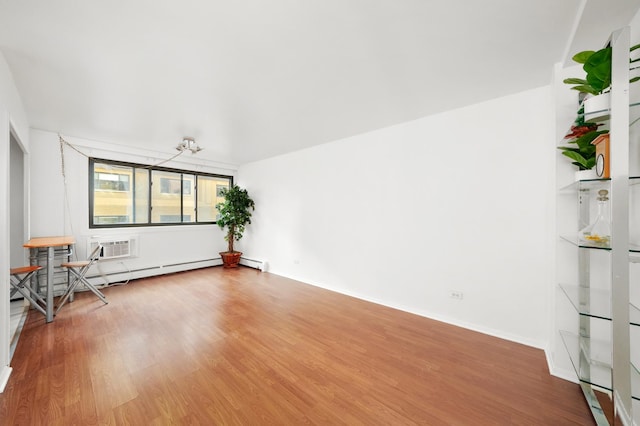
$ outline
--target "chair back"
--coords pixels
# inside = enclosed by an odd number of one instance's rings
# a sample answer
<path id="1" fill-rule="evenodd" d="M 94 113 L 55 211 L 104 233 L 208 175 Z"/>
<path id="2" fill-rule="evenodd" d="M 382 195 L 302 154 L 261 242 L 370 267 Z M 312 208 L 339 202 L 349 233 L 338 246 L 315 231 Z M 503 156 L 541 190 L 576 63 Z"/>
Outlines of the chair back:
<path id="1" fill-rule="evenodd" d="M 101 256 L 103 248 L 103 247 L 99 242 L 97 245 L 90 255 L 88 260 L 90 260 L 92 264 L 93 263 L 99 260 Z"/>
<path id="2" fill-rule="evenodd" d="M 73 300 L 73 293 L 79 283 L 83 283 L 84 286 L 102 300 L 106 305 L 108 302 L 106 297 L 90 282 L 85 277 L 91 266 L 99 260 L 103 251 L 103 247 L 99 242 L 86 261 L 82 261 L 66 263 L 62 263 L 61 266 L 68 268 L 69 273 L 73 275 L 75 279 L 70 283 L 59 301 L 55 314 L 57 314 L 65 303 L 69 300 Z"/>

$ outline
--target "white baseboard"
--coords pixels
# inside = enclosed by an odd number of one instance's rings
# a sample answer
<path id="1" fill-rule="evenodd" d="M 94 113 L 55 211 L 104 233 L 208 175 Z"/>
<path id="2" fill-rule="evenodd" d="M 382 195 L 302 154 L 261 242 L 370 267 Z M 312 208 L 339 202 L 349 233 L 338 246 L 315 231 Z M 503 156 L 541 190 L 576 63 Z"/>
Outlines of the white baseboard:
<path id="1" fill-rule="evenodd" d="M 222 265 L 222 261 L 219 257 L 217 258 L 171 264 L 157 265 L 130 270 L 123 266 L 124 271 L 120 272 L 110 272 L 103 275 L 100 270 L 100 263 L 95 264 L 98 274 L 87 277 L 89 282 L 97 286 L 126 282 L 130 280 L 138 279 L 184 271 L 208 267 Z"/>
<path id="2" fill-rule="evenodd" d="M 574 370 L 569 370 L 557 367 L 553 361 L 553 357 L 547 348 L 544 350 L 550 374 L 556 377 L 578 384 L 579 382 L 576 375 Z"/>
<path id="3" fill-rule="evenodd" d="M 12 368 L 8 366 L 4 366 L 0 372 L 0 392 L 1 394 L 4 390 L 7 384 L 12 371 Z"/>
<path id="4" fill-rule="evenodd" d="M 310 282 L 302 278 L 292 276 L 275 272 L 271 272 L 303 283 L 322 288 L 362 300 L 410 313 L 470 330 L 535 348 L 544 350 L 546 346 L 546 342 L 523 338 L 522 336 L 514 335 L 486 327 L 482 327 L 443 315 L 425 311 L 416 310 L 402 305 L 394 304 L 379 300 L 360 294 L 330 287 L 323 284 Z"/>
<path id="5" fill-rule="evenodd" d="M 634 424 L 630 414 L 625 408 L 623 404 L 619 401 L 619 396 L 616 391 L 614 394 L 614 403 L 615 411 L 620 418 L 621 422 L 624 426 L 633 426 Z"/>

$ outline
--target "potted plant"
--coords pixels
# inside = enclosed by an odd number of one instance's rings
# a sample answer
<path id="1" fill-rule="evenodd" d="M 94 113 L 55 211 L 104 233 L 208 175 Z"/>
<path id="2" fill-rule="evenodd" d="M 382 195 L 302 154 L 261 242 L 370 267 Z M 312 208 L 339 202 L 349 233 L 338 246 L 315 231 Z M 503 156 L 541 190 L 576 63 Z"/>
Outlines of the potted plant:
<path id="1" fill-rule="evenodd" d="M 573 85 L 572 89 L 587 94 L 596 96 L 603 93 L 608 90 L 611 84 L 612 54 L 612 48 L 608 46 L 596 51 L 583 51 L 573 55 L 572 60 L 577 63 L 583 64 L 583 68 L 586 73 L 586 79 L 574 78 L 565 79 L 563 83 Z M 640 48 L 640 44 L 630 47 L 630 53 Z M 630 84 L 640 80 L 640 75 L 630 79 Z M 640 57 L 635 59 L 630 59 L 630 65 L 640 61 Z"/>
<path id="2" fill-rule="evenodd" d="M 583 65 L 583 69 L 586 73 L 586 79 L 576 78 L 569 78 L 564 80 L 564 83 L 572 85 L 571 89 L 576 90 L 584 96 L 583 104 L 585 114 L 589 115 L 594 119 L 606 116 L 610 103 L 610 95 L 612 60 L 612 49 L 610 45 L 597 51 L 583 51 L 576 54 L 572 57 L 573 61 Z M 629 60 L 631 70 L 638 68 L 636 63 L 640 62 L 640 58 Z M 630 84 L 640 80 L 640 76 L 635 76 L 629 80 Z M 630 53 L 640 48 L 640 44 L 630 47 Z M 591 116 L 594 113 L 601 113 L 598 115 Z"/>
<path id="3" fill-rule="evenodd" d="M 612 65 L 612 46 L 607 46 L 597 51 L 583 51 L 576 54 L 572 57 L 573 61 L 583 65 L 583 69 L 586 73 L 586 79 L 572 78 L 565 79 L 564 83 L 572 85 L 571 89 L 576 90 L 581 93 L 584 98 L 578 111 L 577 118 L 569 133 L 565 137 L 569 145 L 558 147 L 564 155 L 571 159 L 573 164 L 578 167 L 577 179 L 591 178 L 578 176 L 580 174 L 587 170 L 591 171 L 596 163 L 596 147 L 592 143 L 601 135 L 607 134 L 609 130 L 597 130 L 600 125 L 593 122 L 607 117 L 610 103 L 610 93 Z M 629 58 L 630 69 L 636 69 L 640 58 L 633 59 Z M 629 79 L 630 83 L 640 81 L 640 75 Z M 640 48 L 640 44 L 630 47 L 630 53 Z M 588 121 L 584 120 L 586 116 L 590 117 Z"/>
<path id="4" fill-rule="evenodd" d="M 572 164 L 578 167 L 580 172 L 587 170 L 591 171 L 596 163 L 596 147 L 592 143 L 598 136 L 609 133 L 609 130 L 597 130 L 602 124 L 597 123 L 585 122 L 582 107 L 578 112 L 577 119 L 571 127 L 570 131 L 564 138 L 569 145 L 558 147 L 566 157 L 572 160 Z M 590 177 L 580 177 L 584 179 Z M 595 175 L 591 177 L 595 178 Z"/>
<path id="5" fill-rule="evenodd" d="M 234 242 L 241 239 L 245 230 L 245 226 L 251 223 L 251 210 L 255 210 L 254 201 L 250 198 L 246 189 L 243 189 L 236 185 L 232 185 L 230 188 L 223 188 L 220 193 L 225 199 L 225 201 L 216 205 L 219 215 L 217 222 L 218 226 L 222 229 L 227 228 L 227 232 L 224 238 L 228 243 L 228 250 L 225 252 L 220 252 L 223 262 L 224 267 L 237 267 L 239 263 L 242 252 L 234 251 Z"/>

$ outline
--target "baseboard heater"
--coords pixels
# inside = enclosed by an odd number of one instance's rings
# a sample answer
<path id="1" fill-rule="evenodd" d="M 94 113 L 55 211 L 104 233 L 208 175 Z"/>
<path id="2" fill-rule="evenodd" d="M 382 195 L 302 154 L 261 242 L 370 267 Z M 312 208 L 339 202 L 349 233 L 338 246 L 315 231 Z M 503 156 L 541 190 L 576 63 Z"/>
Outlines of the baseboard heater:
<path id="1" fill-rule="evenodd" d="M 128 269 L 124 271 L 101 273 L 93 274 L 87 277 L 94 285 L 107 285 L 124 281 L 178 272 L 207 267 L 223 265 L 220 257 L 213 258 L 200 260 L 154 266 L 132 269 Z M 266 261 L 241 257 L 240 264 L 249 267 L 266 272 L 268 264 Z M 97 268 L 100 264 L 98 261 Z"/>
<path id="2" fill-rule="evenodd" d="M 239 264 L 245 266 L 249 267 L 260 270 L 260 271 L 265 272 L 267 271 L 267 265 L 268 267 L 267 261 L 261 260 L 251 259 L 243 257 L 241 257 Z"/>
<path id="3" fill-rule="evenodd" d="M 172 273 L 207 267 L 222 265 L 222 259 L 218 258 L 205 259 L 201 260 L 170 264 L 153 266 L 133 269 L 127 269 L 124 271 L 118 271 L 102 273 L 95 273 L 86 277 L 95 285 L 103 286 L 131 280 Z M 100 261 L 95 265 L 100 272 Z"/>

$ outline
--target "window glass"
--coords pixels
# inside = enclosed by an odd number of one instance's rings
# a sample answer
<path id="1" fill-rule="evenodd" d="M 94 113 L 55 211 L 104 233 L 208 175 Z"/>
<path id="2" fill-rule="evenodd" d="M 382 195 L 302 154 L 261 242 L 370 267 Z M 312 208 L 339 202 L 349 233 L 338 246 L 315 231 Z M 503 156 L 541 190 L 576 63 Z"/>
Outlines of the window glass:
<path id="1" fill-rule="evenodd" d="M 96 164 L 94 168 L 94 173 L 93 186 L 94 190 L 93 221 L 94 224 L 127 224 L 132 223 L 132 192 L 130 183 L 133 173 L 133 168 L 122 166 L 106 164 Z"/>
<path id="2" fill-rule="evenodd" d="M 198 176 L 197 195 L 197 215 L 198 221 L 207 222 L 216 221 L 217 219 L 218 213 L 215 207 L 216 204 L 224 201 L 224 198 L 220 194 L 221 188 L 229 188 L 230 184 L 230 180 L 225 178 L 208 176 Z"/>
<path id="3" fill-rule="evenodd" d="M 182 221 L 186 223 L 196 221 L 196 194 L 194 190 L 191 189 L 195 187 L 195 176 L 190 174 L 183 174 L 182 177 Z"/>
<path id="4" fill-rule="evenodd" d="M 130 171 L 126 171 L 120 170 L 121 173 L 96 173 L 95 184 L 96 190 L 117 191 L 129 191 L 130 187 L 129 183 L 130 179 Z"/>
<path id="5" fill-rule="evenodd" d="M 90 159 L 90 228 L 147 225 L 209 223 L 215 223 L 217 212 L 214 205 L 224 200 L 220 195 L 221 188 L 232 185 L 232 177 L 190 172 L 163 168 L 157 169 L 149 166 L 103 160 Z"/>
<path id="6" fill-rule="evenodd" d="M 135 168 L 135 181 L 134 204 L 135 208 L 134 213 L 134 223 L 139 224 L 145 224 L 149 222 L 150 201 L 149 196 L 150 173 L 148 169 L 144 168 Z"/>
<path id="7" fill-rule="evenodd" d="M 173 172 L 152 170 L 152 182 L 151 211 L 152 212 L 151 219 L 151 223 L 171 223 L 176 222 L 180 223 L 182 220 L 182 201 L 181 174 Z"/>

